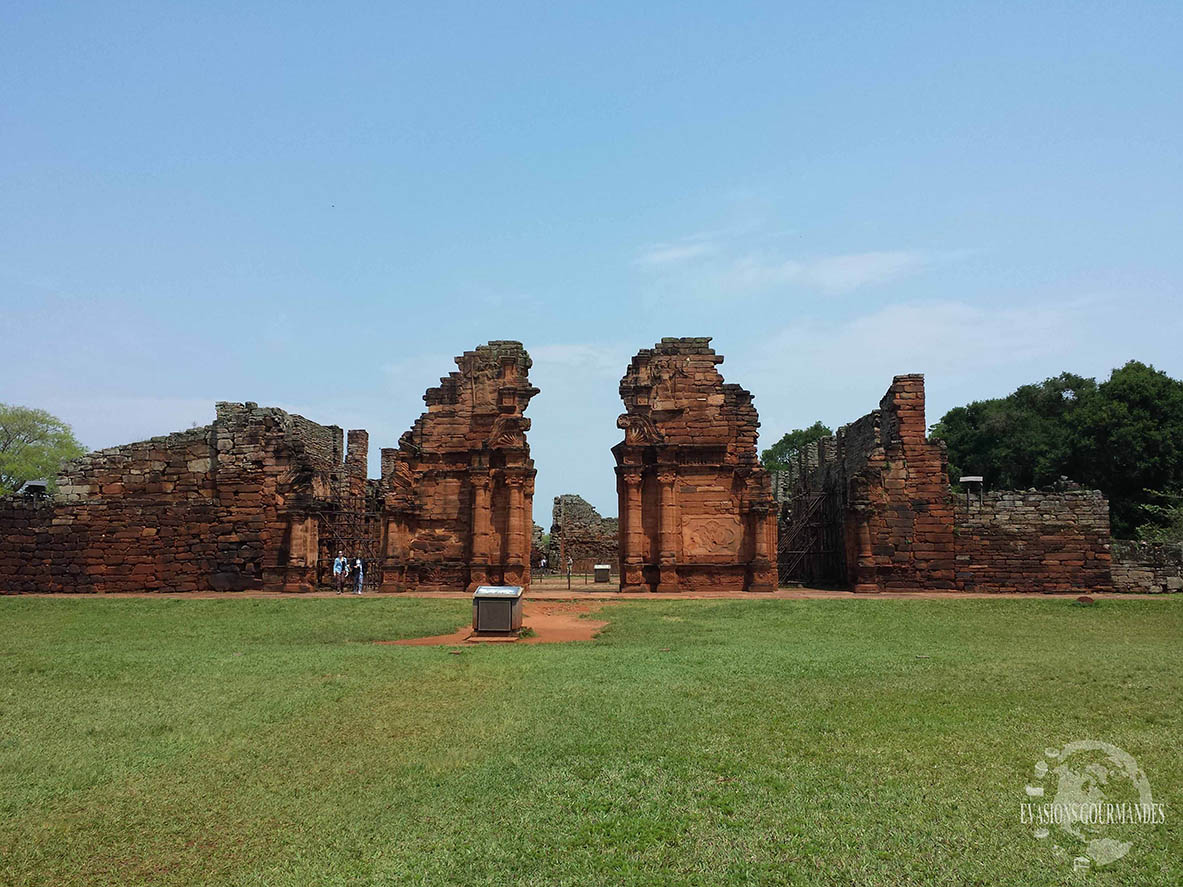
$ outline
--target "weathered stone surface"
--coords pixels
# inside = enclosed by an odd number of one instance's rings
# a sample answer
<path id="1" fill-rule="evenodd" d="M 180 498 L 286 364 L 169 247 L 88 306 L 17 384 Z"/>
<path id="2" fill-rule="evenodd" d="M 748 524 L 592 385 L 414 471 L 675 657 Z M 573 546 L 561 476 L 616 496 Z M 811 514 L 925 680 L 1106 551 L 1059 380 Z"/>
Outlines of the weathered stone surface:
<path id="1" fill-rule="evenodd" d="M 525 436 L 531 422 L 522 414 L 538 390 L 529 383 L 530 357 L 519 342 L 493 341 L 455 359 L 459 369 L 423 396 L 428 409 L 400 439 L 399 448 L 382 450 L 381 494 L 386 528 L 382 586 L 390 591 L 411 588 L 472 588 L 487 583 L 529 586 L 532 516 L 535 471 Z"/>
<path id="2" fill-rule="evenodd" d="M 554 498 L 548 555 L 549 564 L 556 570 L 565 571 L 568 557 L 572 562 L 572 570 L 577 573 L 589 573 L 596 564 L 617 564 L 619 556 L 618 535 L 618 521 L 614 518 L 602 518 L 593 506 L 577 494 L 564 494 Z"/>
<path id="3" fill-rule="evenodd" d="M 1112 569 L 1113 583 L 1117 591 L 1158 593 L 1183 591 L 1183 543 L 1144 542 L 1115 540 L 1112 544 Z"/>
<path id="4" fill-rule="evenodd" d="M 252 403 L 218 403 L 215 421 L 208 426 L 88 454 L 63 466 L 55 501 L 34 505 L 12 497 L 0 501 L 0 588 L 5 592 L 81 592 L 230 590 L 311 588 L 318 561 L 318 510 L 332 507 L 341 487 L 341 429 Z"/>
<path id="5" fill-rule="evenodd" d="M 778 472 L 773 484 L 785 518 L 781 523 L 782 542 L 797 529 L 790 516 L 797 503 L 817 497 L 834 506 L 820 511 L 826 524 L 810 541 L 839 539 L 842 556 L 839 566 L 849 586 L 860 592 L 954 590 L 1004 592 L 1104 591 L 1111 590 L 1108 507 L 1102 494 L 1069 485 L 1055 491 L 990 492 L 979 500 L 952 497 L 943 442 L 926 438 L 924 376 L 897 375 L 877 410 L 840 429 L 836 435 L 805 447 L 788 472 Z"/>
<path id="6" fill-rule="evenodd" d="M 215 422 L 205 427 L 92 453 L 65 466 L 54 502 L 38 504 L 15 498 L 0 499 L 0 589 L 4 591 L 185 591 L 210 589 L 307 589 L 327 580 L 336 549 L 367 560 L 367 575 L 393 591 L 413 586 L 461 588 L 487 583 L 529 584 L 534 470 L 525 437 L 530 422 L 522 413 L 536 390 L 528 381 L 529 357 L 518 342 L 492 342 L 456 359 L 459 369 L 425 394 L 428 409 L 393 449 L 382 450 L 382 480 L 367 480 L 368 434 L 362 430 L 348 431 L 348 451 L 343 453 L 341 429 L 252 403 L 218 403 Z"/>
<path id="7" fill-rule="evenodd" d="M 1062 489 L 989 492 L 982 496 L 959 497 L 955 510 L 957 588 L 968 591 L 1022 592 L 1112 591 L 1108 504 L 1101 492 L 1081 489 L 1075 485 L 1062 485 Z"/>
<path id="8" fill-rule="evenodd" d="M 709 347 L 710 338 L 667 338 L 651 349 L 641 350 L 633 359 L 619 387 L 626 411 L 617 421 L 626 438 L 614 448 L 619 504 L 619 546 L 622 590 L 682 591 L 712 589 L 766 591 L 774 589 L 775 514 L 768 473 L 759 465 L 756 452 L 758 416 L 750 393 L 735 384 L 725 384 L 716 367 L 723 359 Z"/>

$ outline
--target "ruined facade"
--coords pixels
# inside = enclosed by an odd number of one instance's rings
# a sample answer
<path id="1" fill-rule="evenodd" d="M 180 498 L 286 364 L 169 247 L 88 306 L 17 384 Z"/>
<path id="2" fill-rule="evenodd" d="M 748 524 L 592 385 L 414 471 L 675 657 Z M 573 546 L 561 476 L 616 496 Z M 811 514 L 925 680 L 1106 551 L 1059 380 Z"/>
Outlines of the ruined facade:
<path id="1" fill-rule="evenodd" d="M 52 502 L 27 502 L 15 497 L 0 500 L 0 589 L 6 592 L 58 591 L 77 592 L 236 590 L 250 589 L 307 590 L 316 582 L 323 516 L 337 510 L 349 484 L 340 428 L 251 403 L 218 403 L 213 424 L 145 441 L 98 451 L 66 464 Z"/>
<path id="2" fill-rule="evenodd" d="M 554 498 L 549 549 L 547 555 L 550 566 L 561 572 L 566 570 L 567 558 L 571 559 L 573 573 L 589 573 L 596 564 L 608 564 L 615 568 L 619 558 L 618 535 L 618 521 L 613 518 L 603 518 L 592 505 L 577 494 L 565 494 Z"/>
<path id="3" fill-rule="evenodd" d="M 954 498 L 949 484 L 944 443 L 926 438 L 924 376 L 897 375 L 877 410 L 802 449 L 789 472 L 779 472 L 773 483 L 781 508 L 779 560 L 782 580 L 851 587 L 856 591 L 1030 591 L 1111 590 L 1108 507 L 1103 495 L 1067 484 L 1050 491 L 1002 492 Z"/>
<path id="4" fill-rule="evenodd" d="M 710 338 L 667 338 L 651 349 L 641 350 L 633 359 L 619 387 L 626 411 L 617 420 L 626 437 L 612 449 L 617 465 L 621 590 L 668 592 L 717 589 L 772 591 L 776 586 L 775 564 L 776 520 L 768 473 L 758 463 L 756 448 L 758 417 L 751 394 L 736 384 L 725 384 L 716 367 L 723 359 L 709 347 Z"/>
<path id="5" fill-rule="evenodd" d="M 923 376 L 917 375 L 897 376 L 875 411 L 840 429 L 836 435 L 806 447 L 790 480 L 778 475 L 776 489 L 791 509 L 789 530 L 781 532 L 780 557 L 782 578 L 795 578 L 791 571 L 798 565 L 806 566 L 810 583 L 847 585 L 858 591 L 905 590 L 918 588 L 953 589 L 955 577 L 953 510 L 947 479 L 947 461 L 942 444 L 926 438 Z M 818 545 L 825 545 L 821 564 L 816 559 Z"/>
<path id="6" fill-rule="evenodd" d="M 531 564 L 543 555 L 541 532 L 531 521 L 535 473 L 527 443 L 530 358 L 519 342 L 494 341 L 456 358 L 458 369 L 424 394 L 427 409 L 394 448 L 382 450 L 380 479 L 367 478 L 368 436 L 251 403 L 218 403 L 212 424 L 87 455 L 64 466 L 53 500 L 0 497 L 0 592 L 105 592 L 233 590 L 306 590 L 329 583 L 336 550 L 365 560 L 367 581 L 374 589 L 472 589 L 481 584 L 529 585 Z M 602 518 L 579 496 L 557 497 L 547 558 L 561 570 L 569 553 L 579 573 L 617 557 L 622 591 L 773 590 L 780 579 L 863 591 L 1175 591 L 1183 589 L 1183 552 L 1177 544 L 1110 543 L 1107 503 L 1102 495 L 1065 482 L 1052 489 L 952 495 L 943 443 L 926 437 L 924 379 L 919 375 L 897 375 L 876 410 L 800 451 L 790 470 L 770 478 L 756 460 L 757 414 L 748 391 L 724 382 L 708 338 L 668 339 L 635 355 L 621 383 L 623 441 L 614 447 L 620 519 Z"/>
<path id="7" fill-rule="evenodd" d="M 519 342 L 495 341 L 455 358 L 458 368 L 423 396 L 428 409 L 400 439 L 398 448 L 382 449 L 380 486 L 384 526 L 383 587 L 390 591 L 414 588 L 473 588 L 483 584 L 529 585 L 532 515 L 535 471 L 525 436 L 531 422 L 522 414 L 537 391 L 529 382 L 530 358 Z"/>
<path id="8" fill-rule="evenodd" d="M 219 403 L 211 425 L 89 454 L 65 465 L 53 500 L 38 502 L 16 497 L 0 498 L 0 593 L 240 590 L 253 589 L 303 591 L 331 583 L 331 565 L 337 551 L 364 560 L 367 585 L 392 590 L 421 587 L 464 588 L 486 583 L 528 584 L 534 470 L 525 437 L 530 422 L 521 414 L 535 392 L 528 379 L 529 357 L 518 342 L 492 342 L 456 359 L 459 368 L 424 396 L 428 409 L 393 449 L 382 450 L 382 479 L 367 479 L 368 434 L 351 429 L 346 449 L 342 429 L 255 404 Z"/>

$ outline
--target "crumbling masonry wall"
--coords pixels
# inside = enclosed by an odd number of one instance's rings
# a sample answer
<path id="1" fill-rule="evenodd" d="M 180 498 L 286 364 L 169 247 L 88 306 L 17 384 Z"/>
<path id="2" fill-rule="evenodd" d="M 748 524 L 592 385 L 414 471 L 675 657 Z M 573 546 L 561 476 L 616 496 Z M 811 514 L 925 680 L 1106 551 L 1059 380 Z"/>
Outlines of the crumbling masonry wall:
<path id="1" fill-rule="evenodd" d="M 836 572 L 845 573 L 846 584 L 859 592 L 952 590 L 1000 592 L 1111 591 L 1108 506 L 1102 494 L 1072 486 L 1052 491 L 992 492 L 977 500 L 954 499 L 947 476 L 947 459 L 942 441 L 926 438 L 924 377 L 920 374 L 896 376 L 877 410 L 840 429 L 836 435 L 803 448 L 788 472 L 779 472 L 774 484 L 782 512 L 780 554 L 783 561 L 788 540 L 798 529 L 793 516 L 802 512 L 801 503 L 816 499 L 834 503 L 812 539 L 838 538 L 843 556 Z"/>
<path id="2" fill-rule="evenodd" d="M 564 494 L 554 498 L 548 555 L 549 564 L 556 570 L 565 571 L 568 557 L 572 560 L 572 570 L 577 573 L 589 573 L 596 564 L 609 564 L 615 567 L 619 558 L 618 523 L 615 518 L 602 518 L 594 507 L 580 496 L 573 494 Z"/>
<path id="3" fill-rule="evenodd" d="M 1067 489 L 988 492 L 981 497 L 974 495 L 958 497 L 955 513 L 957 588 L 966 591 L 1025 592 L 1112 591 L 1108 503 L 1100 492 L 1069 485 Z"/>
<path id="4" fill-rule="evenodd" d="M 0 500 L 0 590 L 7 592 L 76 592 L 173 591 L 310 588 L 316 575 L 319 537 L 318 510 L 331 506 L 341 486 L 341 429 L 254 404 L 218 403 L 214 422 L 204 427 L 92 453 L 64 465 L 54 501 L 34 504 L 12 497 Z"/>
<path id="5" fill-rule="evenodd" d="M 384 512 L 383 588 L 391 591 L 412 588 L 472 588 L 484 584 L 529 585 L 533 495 L 535 471 L 525 436 L 531 422 L 522 414 L 537 391 L 527 377 L 532 362 L 520 342 L 494 341 L 456 358 L 458 368 L 424 395 L 427 410 L 402 437 L 397 448 L 383 449 L 380 490 Z"/>
<path id="6" fill-rule="evenodd" d="M 1114 540 L 1112 544 L 1112 577 L 1115 590 L 1123 592 L 1159 593 L 1183 591 L 1183 543 L 1150 542 Z"/>
<path id="7" fill-rule="evenodd" d="M 736 384 L 725 384 L 716 366 L 724 360 L 709 347 L 710 338 L 667 338 L 651 349 L 643 349 L 634 357 L 619 387 L 626 411 L 617 421 L 626 438 L 612 449 L 617 463 L 621 591 L 681 591 L 710 589 L 768 591 L 776 588 L 774 562 L 776 524 L 769 475 L 758 463 L 756 451 L 758 416 L 750 393 Z"/>
<path id="8" fill-rule="evenodd" d="M 777 477 L 778 492 L 782 495 L 829 494 L 839 505 L 829 513 L 831 536 L 840 539 L 846 583 L 857 591 L 951 589 L 955 587 L 954 564 L 953 508 L 949 493 L 946 455 L 942 444 L 926 438 L 924 381 L 922 374 L 896 376 L 877 410 L 840 429 L 836 435 L 805 448 L 789 478 Z"/>

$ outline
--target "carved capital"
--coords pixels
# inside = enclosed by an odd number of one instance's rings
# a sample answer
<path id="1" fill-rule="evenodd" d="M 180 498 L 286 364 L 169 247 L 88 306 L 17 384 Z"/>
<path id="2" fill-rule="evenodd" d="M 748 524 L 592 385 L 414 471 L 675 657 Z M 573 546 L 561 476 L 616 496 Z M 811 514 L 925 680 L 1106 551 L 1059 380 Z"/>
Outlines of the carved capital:
<path id="1" fill-rule="evenodd" d="M 661 443 L 664 439 L 655 424 L 649 417 L 637 414 L 624 413 L 618 417 L 617 426 L 625 431 L 625 445 L 651 445 Z"/>
<path id="2" fill-rule="evenodd" d="M 673 468 L 664 468 L 659 468 L 657 476 L 660 484 L 668 486 L 674 484 L 677 478 L 677 471 Z"/>
<path id="3" fill-rule="evenodd" d="M 639 488 L 642 483 L 642 478 L 640 472 L 631 472 L 622 474 L 622 478 L 627 487 L 631 489 Z"/>
<path id="4" fill-rule="evenodd" d="M 508 448 L 520 448 L 525 447 L 526 443 L 525 431 L 530 427 L 530 420 L 518 415 L 500 415 L 494 421 L 488 440 L 488 445 L 491 449 Z"/>

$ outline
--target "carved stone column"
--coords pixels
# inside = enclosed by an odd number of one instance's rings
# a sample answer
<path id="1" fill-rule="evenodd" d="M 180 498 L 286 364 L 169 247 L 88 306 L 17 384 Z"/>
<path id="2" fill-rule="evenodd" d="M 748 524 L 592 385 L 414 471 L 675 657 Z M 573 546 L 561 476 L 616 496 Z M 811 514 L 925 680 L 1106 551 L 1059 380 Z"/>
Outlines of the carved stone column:
<path id="1" fill-rule="evenodd" d="M 762 503 L 753 505 L 750 512 L 754 546 L 753 560 L 750 566 L 750 578 L 749 591 L 768 592 L 774 591 L 777 586 L 776 562 L 771 553 L 775 551 L 775 510 L 770 506 Z"/>
<path id="2" fill-rule="evenodd" d="M 625 485 L 626 508 L 625 513 L 625 531 L 621 535 L 622 551 L 621 591 L 639 592 L 643 590 L 642 552 L 642 517 L 641 494 L 642 478 L 639 469 L 623 473 L 622 479 Z"/>
<path id="3" fill-rule="evenodd" d="M 524 585 L 526 581 L 525 565 L 528 561 L 528 551 L 523 550 L 525 510 L 524 479 L 521 475 L 508 475 L 504 479 L 509 495 L 507 530 L 507 554 L 503 577 L 503 582 L 508 585 Z"/>
<path id="4" fill-rule="evenodd" d="M 533 544 L 533 522 L 532 518 L 533 510 L 534 485 L 532 478 L 527 478 L 524 487 L 524 504 L 522 525 L 520 529 L 524 554 L 524 567 L 522 580 L 520 584 L 528 589 L 531 579 Z"/>
<path id="5" fill-rule="evenodd" d="M 384 545 L 384 558 L 382 568 L 382 591 L 399 592 L 414 590 L 416 583 L 416 578 L 410 564 L 412 557 L 410 546 L 412 534 L 408 517 L 396 511 L 385 520 Z"/>
<path id="6" fill-rule="evenodd" d="M 489 569 L 491 532 L 491 477 L 486 473 L 474 473 L 469 476 L 473 491 L 472 512 L 472 526 L 471 555 L 468 590 L 471 594 L 480 585 L 489 584 L 488 569 Z"/>
<path id="7" fill-rule="evenodd" d="M 669 593 L 679 591 L 676 565 L 678 541 L 680 526 L 676 489 L 677 474 L 675 469 L 663 467 L 658 473 L 659 493 L 659 581 L 657 591 Z"/>
<path id="8" fill-rule="evenodd" d="M 288 555 L 286 563 L 274 572 L 281 578 L 279 583 L 284 591 L 293 592 L 305 592 L 314 590 L 315 580 L 315 571 L 318 558 L 318 553 L 315 547 L 318 543 L 318 527 L 316 519 L 299 514 L 290 514 L 287 519 L 288 526 L 286 534 L 288 542 Z"/>
<path id="9" fill-rule="evenodd" d="M 853 590 L 857 593 L 876 593 L 882 591 L 876 579 L 875 559 L 872 547 L 869 523 L 869 514 L 864 511 L 855 513 L 855 518 L 857 530 L 857 556 L 856 581 Z"/>

